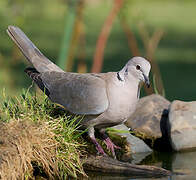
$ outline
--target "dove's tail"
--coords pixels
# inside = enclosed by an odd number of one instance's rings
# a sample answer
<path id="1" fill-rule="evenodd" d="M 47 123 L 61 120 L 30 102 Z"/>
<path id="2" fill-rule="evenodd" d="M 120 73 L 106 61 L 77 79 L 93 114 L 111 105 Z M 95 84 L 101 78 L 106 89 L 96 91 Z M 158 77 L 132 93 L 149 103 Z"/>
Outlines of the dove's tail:
<path id="1" fill-rule="evenodd" d="M 16 44 L 24 55 L 35 68 L 38 72 L 52 71 L 56 71 L 63 72 L 63 70 L 53 63 L 42 54 L 39 50 L 24 33 L 20 28 L 13 26 L 9 26 L 7 30 L 7 33 Z"/>

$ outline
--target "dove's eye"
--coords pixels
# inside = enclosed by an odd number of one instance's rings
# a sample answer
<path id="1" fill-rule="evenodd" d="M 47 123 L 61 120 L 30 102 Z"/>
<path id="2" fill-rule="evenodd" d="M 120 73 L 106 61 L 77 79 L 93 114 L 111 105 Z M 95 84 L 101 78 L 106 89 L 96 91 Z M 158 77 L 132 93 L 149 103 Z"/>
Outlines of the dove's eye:
<path id="1" fill-rule="evenodd" d="M 141 68 L 138 64 L 136 67 L 137 70 L 140 70 Z"/>

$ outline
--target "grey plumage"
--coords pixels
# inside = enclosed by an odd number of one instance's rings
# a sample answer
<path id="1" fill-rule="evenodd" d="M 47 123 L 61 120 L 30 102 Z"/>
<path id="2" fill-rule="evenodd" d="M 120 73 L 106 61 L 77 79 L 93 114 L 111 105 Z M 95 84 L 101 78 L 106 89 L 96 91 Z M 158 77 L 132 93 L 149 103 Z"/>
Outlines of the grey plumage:
<path id="1" fill-rule="evenodd" d="M 13 26 L 9 26 L 7 30 L 7 33 L 20 49 L 21 51 L 24 55 L 29 61 L 31 63 L 32 63 L 35 68 L 38 72 L 53 71 L 64 72 L 64 71 L 49 60 L 42 54 L 39 50 L 29 39 L 24 33 L 22 30 L 17 27 Z"/>
<path id="2" fill-rule="evenodd" d="M 99 73 L 98 74 L 92 73 L 81 74 L 77 73 L 65 72 L 45 57 L 18 27 L 9 26 L 7 31 L 12 40 L 15 42 L 25 56 L 33 66 L 35 68 L 27 68 L 26 72 L 39 87 L 42 91 L 46 90 L 48 97 L 54 102 L 64 106 L 70 113 L 87 115 L 81 123 L 84 127 L 88 128 L 88 132 L 91 139 L 100 153 L 104 154 L 103 150 L 94 137 L 94 128 L 97 128 L 101 133 L 108 147 L 112 152 L 115 157 L 114 148 L 118 148 L 111 141 L 105 132 L 105 128 L 123 123 L 134 111 L 138 100 L 139 89 L 138 89 L 140 81 L 144 81 L 149 84 L 148 76 L 150 71 L 150 63 L 142 57 L 135 57 L 128 61 L 121 71 L 117 72 Z"/>

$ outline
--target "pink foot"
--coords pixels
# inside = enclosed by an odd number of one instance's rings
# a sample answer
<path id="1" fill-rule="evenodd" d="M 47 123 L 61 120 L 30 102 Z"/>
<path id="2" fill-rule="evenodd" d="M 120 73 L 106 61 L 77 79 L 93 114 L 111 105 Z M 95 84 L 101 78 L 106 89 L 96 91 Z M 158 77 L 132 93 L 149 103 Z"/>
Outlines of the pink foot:
<path id="1" fill-rule="evenodd" d="M 100 145 L 96 146 L 96 147 L 98 155 L 102 155 L 107 156 L 107 155 L 104 151 L 102 147 Z"/>
<path id="2" fill-rule="evenodd" d="M 104 151 L 102 147 L 100 145 L 96 140 L 97 139 L 91 138 L 92 141 L 95 145 L 98 152 L 96 152 L 100 155 L 103 155 L 107 156 L 107 155 Z"/>
<path id="3" fill-rule="evenodd" d="M 117 146 L 113 143 L 109 137 L 107 137 L 104 141 L 106 145 L 108 150 L 112 152 L 113 157 L 116 159 L 115 150 L 116 149 L 121 149 L 121 148 Z"/>

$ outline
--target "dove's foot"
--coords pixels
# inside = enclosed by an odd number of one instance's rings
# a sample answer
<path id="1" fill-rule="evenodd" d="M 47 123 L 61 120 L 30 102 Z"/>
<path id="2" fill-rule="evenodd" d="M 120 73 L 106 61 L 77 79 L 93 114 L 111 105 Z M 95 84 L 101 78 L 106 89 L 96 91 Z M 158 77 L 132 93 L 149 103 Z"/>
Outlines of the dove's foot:
<path id="1" fill-rule="evenodd" d="M 106 143 L 107 148 L 112 154 L 115 159 L 116 159 L 115 150 L 116 149 L 121 149 L 121 148 L 117 146 L 113 143 L 109 137 L 108 136 L 105 140 L 104 138 L 105 145 Z"/>
<path id="2" fill-rule="evenodd" d="M 107 155 L 104 151 L 100 144 L 99 144 L 95 138 L 91 138 L 91 141 L 95 144 L 97 151 L 97 152 L 99 155 L 103 155 L 107 156 Z"/>
<path id="3" fill-rule="evenodd" d="M 106 129 L 102 129 L 99 131 L 101 134 L 103 139 L 105 144 L 106 144 L 107 148 L 112 154 L 115 159 L 116 159 L 115 150 L 116 149 L 121 149 L 121 148 L 115 145 L 109 137 L 105 130 Z"/>

